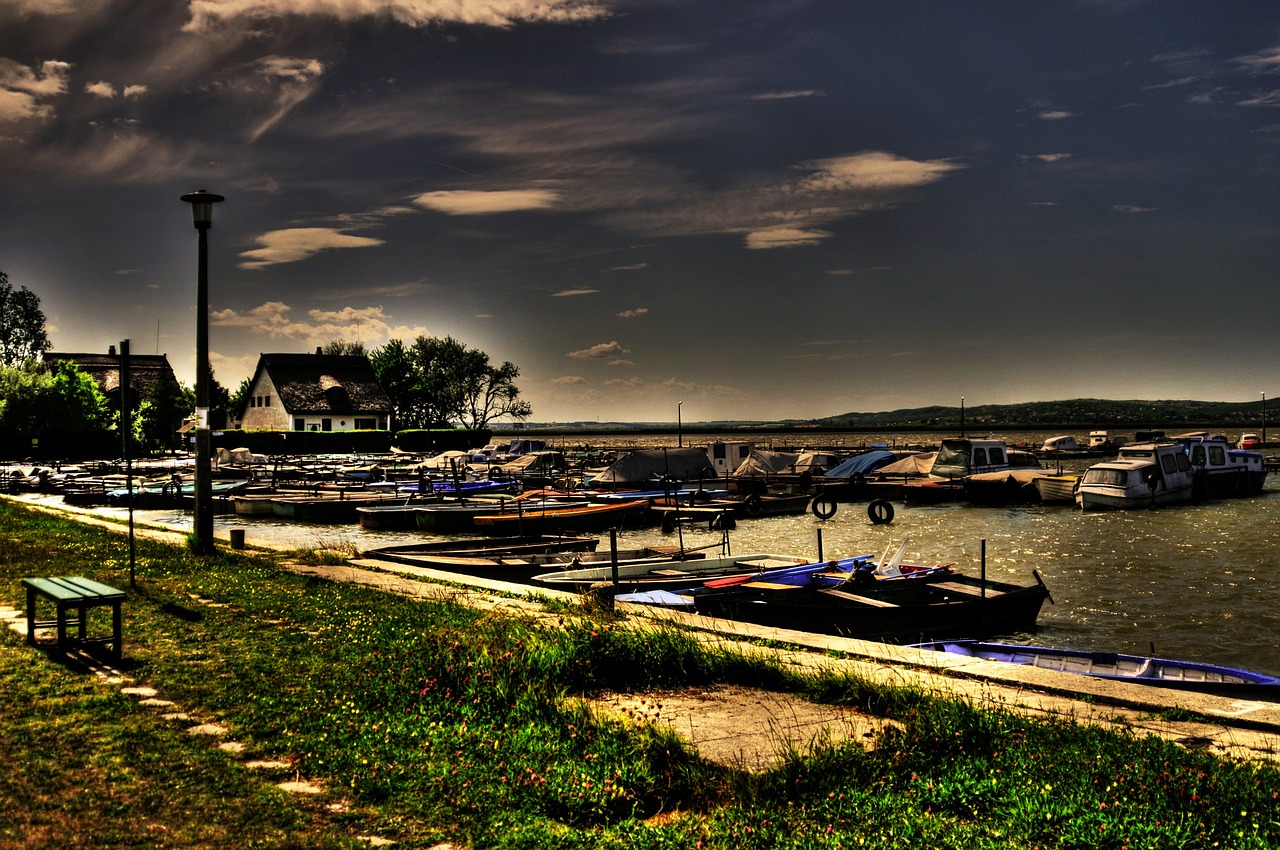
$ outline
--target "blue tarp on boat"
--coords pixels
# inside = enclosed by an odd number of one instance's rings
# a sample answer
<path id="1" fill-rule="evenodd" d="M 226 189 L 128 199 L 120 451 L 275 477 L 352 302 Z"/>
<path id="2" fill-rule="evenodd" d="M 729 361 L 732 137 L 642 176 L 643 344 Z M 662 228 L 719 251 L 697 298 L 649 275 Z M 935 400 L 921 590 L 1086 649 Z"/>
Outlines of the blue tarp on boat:
<path id="1" fill-rule="evenodd" d="M 865 475 L 897 459 L 897 455 L 893 451 L 883 450 L 875 450 L 851 457 L 825 473 L 827 477 L 849 478 L 857 474 Z"/>

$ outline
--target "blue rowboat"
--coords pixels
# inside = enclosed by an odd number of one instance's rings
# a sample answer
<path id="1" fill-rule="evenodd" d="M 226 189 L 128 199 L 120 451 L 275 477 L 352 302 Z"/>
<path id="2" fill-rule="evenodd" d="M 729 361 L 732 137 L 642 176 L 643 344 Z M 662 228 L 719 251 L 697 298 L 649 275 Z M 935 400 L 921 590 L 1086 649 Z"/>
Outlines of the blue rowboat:
<path id="1" fill-rule="evenodd" d="M 1112 652 L 1054 648 L 969 640 L 953 640 L 917 644 L 921 648 L 1001 662 L 1165 688 L 1274 701 L 1280 701 L 1280 678 L 1257 672 L 1207 663 Z"/>

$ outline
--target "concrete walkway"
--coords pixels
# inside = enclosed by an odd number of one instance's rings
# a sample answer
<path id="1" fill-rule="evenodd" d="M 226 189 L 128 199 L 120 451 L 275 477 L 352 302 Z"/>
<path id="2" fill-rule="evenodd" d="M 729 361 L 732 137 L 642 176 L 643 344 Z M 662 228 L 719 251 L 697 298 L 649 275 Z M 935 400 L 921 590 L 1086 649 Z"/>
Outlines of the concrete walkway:
<path id="1" fill-rule="evenodd" d="M 993 662 L 880 643 L 771 628 L 636 605 L 619 605 L 620 623 L 631 628 L 681 628 L 704 643 L 772 660 L 797 672 L 848 674 L 879 683 L 907 686 L 938 696 L 958 698 L 976 707 L 1006 710 L 1031 717 L 1089 723 L 1142 735 L 1151 734 L 1229 758 L 1280 760 L 1280 704 L 1218 697 Z M 766 767 L 788 750 L 803 750 L 816 741 L 833 737 L 871 741 L 890 719 L 863 716 L 848 708 L 818 705 L 789 695 L 745 688 L 729 687 L 607 697 L 592 702 L 592 709 L 642 722 L 664 723 L 691 742 L 708 758 L 752 770 Z M 344 565 L 320 566 L 281 563 L 293 572 L 359 584 L 415 598 L 442 599 L 479 608 L 532 617 L 554 626 L 563 616 L 547 612 L 543 601 L 551 597 L 582 602 L 580 595 L 441 572 L 386 561 L 355 559 Z M 126 526 L 86 510 L 17 500 L 26 505 L 124 533 Z M 185 545 L 186 532 L 137 526 L 136 535 Z M 1199 720 L 1167 719 L 1194 716 Z"/>

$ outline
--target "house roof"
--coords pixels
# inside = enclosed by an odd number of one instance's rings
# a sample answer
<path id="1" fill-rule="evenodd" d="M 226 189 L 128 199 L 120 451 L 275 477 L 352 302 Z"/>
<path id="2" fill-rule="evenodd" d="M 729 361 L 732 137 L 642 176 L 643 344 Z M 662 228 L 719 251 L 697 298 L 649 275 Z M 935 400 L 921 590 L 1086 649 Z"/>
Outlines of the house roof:
<path id="1" fill-rule="evenodd" d="M 264 371 L 268 374 L 286 410 L 295 414 L 324 414 L 391 413 L 392 406 L 367 357 L 362 355 L 347 355 L 263 353 L 260 358 L 253 380 L 255 384 Z"/>
<path id="2" fill-rule="evenodd" d="M 113 351 L 109 353 L 79 353 L 45 352 L 42 359 L 50 364 L 63 361 L 73 362 L 79 369 L 92 377 L 105 395 L 112 396 L 118 394 L 120 383 L 120 356 Z M 157 383 L 179 384 L 165 355 L 143 355 L 131 353 L 129 358 L 132 388 L 138 396 L 145 397 Z"/>

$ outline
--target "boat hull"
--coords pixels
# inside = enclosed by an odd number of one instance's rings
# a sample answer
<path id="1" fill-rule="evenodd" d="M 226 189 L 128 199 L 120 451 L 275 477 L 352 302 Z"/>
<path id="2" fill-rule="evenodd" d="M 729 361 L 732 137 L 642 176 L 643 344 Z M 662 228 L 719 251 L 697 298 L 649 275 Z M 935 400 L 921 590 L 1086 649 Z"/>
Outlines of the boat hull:
<path id="1" fill-rule="evenodd" d="M 545 534 L 563 531 L 601 531 L 609 528 L 636 527 L 648 523 L 650 508 L 648 501 L 616 504 L 594 504 L 578 507 L 554 508 L 535 508 L 517 513 L 488 514 L 475 517 L 473 521 L 477 529 L 483 532 L 495 534 Z"/>
<path id="2" fill-rule="evenodd" d="M 1156 687 L 1229 696 L 1280 701 L 1280 678 L 1251 671 L 1205 663 L 1115 653 L 962 640 L 920 644 L 921 648 L 995 661 Z"/>
<path id="3" fill-rule="evenodd" d="M 863 639 L 908 642 L 947 637 L 976 637 L 1033 630 L 1048 591 L 1041 582 L 1025 587 L 955 575 L 946 581 L 877 582 L 871 589 L 859 584 L 852 593 L 834 588 L 797 588 L 773 590 L 752 587 L 753 582 L 724 592 L 693 593 L 694 607 L 699 614 L 754 623 L 760 625 Z"/>

